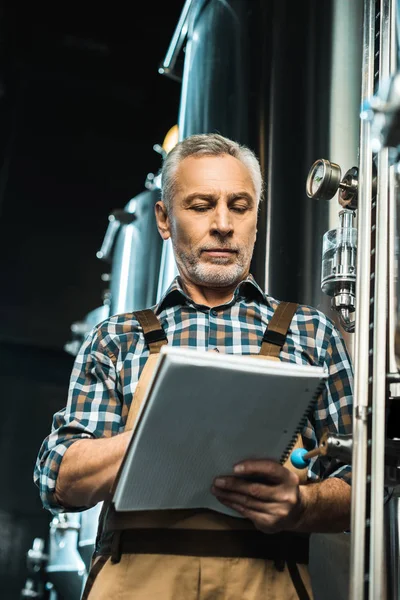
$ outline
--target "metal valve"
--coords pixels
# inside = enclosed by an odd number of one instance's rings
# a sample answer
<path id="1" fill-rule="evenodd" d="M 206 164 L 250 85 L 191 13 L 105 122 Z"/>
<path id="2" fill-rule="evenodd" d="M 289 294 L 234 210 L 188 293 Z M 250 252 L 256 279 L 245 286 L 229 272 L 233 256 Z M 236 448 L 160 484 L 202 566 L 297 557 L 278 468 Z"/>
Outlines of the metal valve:
<path id="1" fill-rule="evenodd" d="M 116 209 L 108 216 L 109 223 L 101 248 L 96 254 L 97 258 L 106 261 L 110 260 L 117 233 L 122 225 L 128 225 L 137 219 L 135 212 L 136 208 L 134 201 L 129 208 L 131 209 L 129 212 L 123 209 Z"/>
<path id="2" fill-rule="evenodd" d="M 340 166 L 325 159 L 319 159 L 312 165 L 307 178 L 306 189 L 307 195 L 311 198 L 329 200 L 339 191 L 339 202 L 343 208 L 339 214 L 339 227 L 326 232 L 323 238 L 321 282 L 321 288 L 323 292 L 332 297 L 331 306 L 338 314 L 343 328 L 348 332 L 353 332 L 355 327 L 353 315 L 355 311 L 355 294 L 357 251 L 357 229 L 352 225 L 357 205 L 358 181 L 358 167 L 353 167 L 348 170 L 342 180 Z"/>
<path id="3" fill-rule="evenodd" d="M 345 208 L 353 210 L 357 209 L 358 175 L 358 167 L 353 167 L 348 170 L 342 179 L 340 166 L 325 159 L 318 159 L 312 166 L 307 177 L 306 190 L 308 197 L 315 199 L 331 200 L 339 189 L 339 202 Z"/>
<path id="4" fill-rule="evenodd" d="M 32 548 L 28 550 L 27 557 L 27 565 L 28 569 L 32 572 L 39 572 L 48 559 L 48 555 L 44 552 L 45 546 L 45 541 L 41 538 L 35 538 L 33 542 Z"/>
<path id="5" fill-rule="evenodd" d="M 323 235 L 321 287 L 323 292 L 332 297 L 331 306 L 338 313 L 343 328 L 349 332 L 354 332 L 354 323 L 353 314 L 355 310 L 355 296 L 357 249 L 357 229 L 353 227 L 354 212 L 344 208 L 339 214 L 340 224 L 338 228 L 330 230 Z"/>

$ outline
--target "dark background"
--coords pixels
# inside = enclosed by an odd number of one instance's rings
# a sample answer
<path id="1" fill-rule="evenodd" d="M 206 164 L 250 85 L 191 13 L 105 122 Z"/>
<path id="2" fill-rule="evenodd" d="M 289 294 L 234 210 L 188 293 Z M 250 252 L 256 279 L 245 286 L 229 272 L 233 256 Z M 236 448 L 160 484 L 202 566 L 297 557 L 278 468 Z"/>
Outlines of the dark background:
<path id="1" fill-rule="evenodd" d="M 116 208 L 121 208 L 134 196 L 143 191 L 147 173 L 156 173 L 161 165 L 161 157 L 153 149 L 153 144 L 161 144 L 168 130 L 178 121 L 180 83 L 158 74 L 158 67 L 165 55 L 185 0 L 159 2 L 89 4 L 27 3 L 8 0 L 0 8 L 0 358 L 1 419 L 0 424 L 0 596 L 2 600 L 19 598 L 27 576 L 25 556 L 35 537 L 47 538 L 51 515 L 42 508 L 32 476 L 35 459 L 42 440 L 50 432 L 52 413 L 64 406 L 73 357 L 64 350 L 64 345 L 71 338 L 70 325 L 101 304 L 105 285 L 101 278 L 106 266 L 96 258 L 107 226 L 109 213 Z"/>

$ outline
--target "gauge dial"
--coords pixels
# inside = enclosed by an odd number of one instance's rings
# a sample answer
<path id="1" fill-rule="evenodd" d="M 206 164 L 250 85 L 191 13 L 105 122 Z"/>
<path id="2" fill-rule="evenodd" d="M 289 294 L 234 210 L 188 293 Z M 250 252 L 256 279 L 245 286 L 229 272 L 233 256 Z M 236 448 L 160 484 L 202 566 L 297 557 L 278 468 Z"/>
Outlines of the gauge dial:
<path id="1" fill-rule="evenodd" d="M 311 190 L 313 197 L 318 192 L 324 179 L 326 169 L 325 168 L 324 164 L 322 162 L 318 162 L 313 171 L 311 178 Z"/>
<path id="2" fill-rule="evenodd" d="M 338 165 L 325 159 L 318 159 L 312 166 L 307 177 L 306 190 L 308 197 L 316 199 L 331 199 L 335 194 L 339 186 L 341 177 L 341 171 Z"/>

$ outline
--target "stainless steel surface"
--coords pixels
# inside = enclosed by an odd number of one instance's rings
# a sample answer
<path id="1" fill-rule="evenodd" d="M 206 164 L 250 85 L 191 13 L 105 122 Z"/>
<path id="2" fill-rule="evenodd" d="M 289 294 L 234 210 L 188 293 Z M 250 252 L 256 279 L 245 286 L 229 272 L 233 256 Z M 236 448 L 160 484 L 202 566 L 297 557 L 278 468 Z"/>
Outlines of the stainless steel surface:
<path id="1" fill-rule="evenodd" d="M 121 224 L 112 212 L 108 218 L 109 223 L 100 250 L 96 254 L 97 258 L 104 260 L 108 260 L 110 256 L 117 232 L 118 232 Z"/>
<path id="2" fill-rule="evenodd" d="M 340 307 L 338 312 L 339 318 L 340 323 L 344 330 L 349 333 L 353 333 L 355 329 L 355 320 L 351 317 L 354 313 L 347 308 Z"/>
<path id="3" fill-rule="evenodd" d="M 349 596 L 350 600 L 363 600 L 365 596 L 365 554 L 366 532 L 368 432 L 368 414 L 369 392 L 368 388 L 369 366 L 370 283 L 371 271 L 371 233 L 372 155 L 370 136 L 370 124 L 363 119 L 360 128 L 360 151 L 358 201 L 358 246 L 359 250 L 357 260 L 355 344 L 354 349 L 354 373 L 353 450 L 352 464 L 353 468 L 351 520 L 350 575 Z M 364 0 L 363 34 L 362 82 L 361 93 L 362 99 L 369 98 L 374 94 L 374 44 L 375 4 L 369 0 Z"/>
<path id="4" fill-rule="evenodd" d="M 157 303 L 164 294 L 168 288 L 172 280 L 178 275 L 178 271 L 173 251 L 171 240 L 169 239 L 163 243 L 159 276 L 158 282 L 157 293 Z"/>
<path id="5" fill-rule="evenodd" d="M 35 584 L 34 580 L 28 578 L 25 583 L 25 585 L 22 591 L 21 592 L 21 598 L 26 598 L 37 599 L 41 600 L 44 599 L 44 589 L 40 590 L 38 590 L 36 585 Z"/>
<path id="6" fill-rule="evenodd" d="M 357 231 L 352 222 L 354 217 L 353 211 L 343 210 L 340 213 L 340 223 L 338 228 L 326 232 L 323 238 L 322 269 L 321 286 L 323 292 L 331 296 L 335 296 L 340 294 L 349 293 L 354 296 L 354 286 L 356 278 L 357 236 Z M 347 302 L 345 306 L 349 306 Z"/>
<path id="7" fill-rule="evenodd" d="M 353 441 L 351 435 L 342 435 L 328 434 L 324 442 L 324 448 L 322 453 L 337 459 L 346 464 L 351 464 L 352 456 L 352 451 Z"/>
<path id="8" fill-rule="evenodd" d="M 390 167 L 389 178 L 389 210 L 390 214 L 389 219 L 389 328 L 389 369 L 393 374 L 400 369 L 400 279 L 399 275 L 400 265 L 399 243 L 400 239 L 400 162 Z M 400 1 L 398 0 L 393 4 L 392 9 L 395 13 L 392 18 L 391 41 L 391 69 L 392 77 L 400 83 L 400 33 Z M 400 397 L 400 385 L 391 388 L 393 397 Z M 400 103 L 400 86 L 396 84 L 397 97 Z M 400 577 L 398 573 L 397 580 Z"/>
<path id="9" fill-rule="evenodd" d="M 154 213 L 154 206 L 159 197 L 159 189 L 145 191 L 131 199 L 123 209 L 128 213 L 135 212 L 135 220 L 130 223 L 121 225 L 113 246 L 111 262 L 110 305 L 110 315 L 118 314 L 146 308 L 155 305 L 162 250 L 162 240 L 157 229 Z"/>
<path id="10" fill-rule="evenodd" d="M 184 5 L 171 41 L 164 59 L 159 68 L 159 73 L 167 75 L 172 78 L 180 80 L 180 78 L 174 71 L 177 58 L 181 50 L 188 31 L 188 21 L 191 8 L 194 3 L 194 0 L 186 0 Z"/>
<path id="11" fill-rule="evenodd" d="M 387 263 L 388 210 L 388 163 L 387 148 L 379 152 L 378 167 L 378 186 L 376 229 L 377 233 L 375 273 L 374 318 L 372 409 L 371 488 L 371 506 L 370 529 L 371 533 L 369 574 L 369 598 L 386 598 L 384 538 L 384 461 L 385 439 L 385 410 L 387 395 L 386 377 L 387 367 L 387 355 L 385 351 L 387 339 Z"/>
<path id="12" fill-rule="evenodd" d="M 398 315 L 396 310 L 398 303 L 398 267 L 396 263 L 398 259 L 398 253 L 397 249 L 398 243 L 396 227 L 397 219 L 396 192 L 396 183 L 395 166 L 391 166 L 389 170 L 389 210 L 388 225 L 389 229 L 388 234 L 388 368 L 390 373 L 397 373 L 400 365 L 400 357 L 396 357 L 396 348 L 395 344 L 397 323 L 400 319 L 400 315 Z"/>
<path id="13" fill-rule="evenodd" d="M 101 502 L 94 507 L 80 513 L 80 525 L 78 541 L 78 550 L 85 564 L 87 572 L 89 572 L 91 560 L 95 547 L 96 538 L 99 518 L 103 503 Z"/>
<path id="14" fill-rule="evenodd" d="M 90 312 L 81 320 L 71 324 L 72 339 L 65 344 L 64 348 L 69 354 L 77 355 L 86 335 L 91 329 L 109 316 L 150 307 L 156 303 L 160 290 L 165 290 L 177 272 L 173 254 L 165 246 L 157 228 L 154 213 L 154 205 L 161 195 L 157 176 L 151 189 L 147 189 L 130 200 L 124 208 L 114 210 L 109 217 L 109 223 L 103 243 L 97 256 L 108 264 L 110 272 L 102 279 L 110 284 L 103 294 L 103 305 Z"/>
<path id="15" fill-rule="evenodd" d="M 361 98 L 362 60 L 362 36 L 363 8 L 364 0 L 333 0 L 332 68 L 329 92 L 330 118 L 330 137 L 328 150 L 326 155 L 342 167 L 343 173 L 359 163 L 360 120 L 359 114 Z M 336 201 L 332 200 L 329 204 L 329 229 L 334 228 L 338 222 L 338 209 Z M 353 336 L 344 336 L 351 356 L 353 352 Z"/>
<path id="16" fill-rule="evenodd" d="M 355 297 L 348 293 L 346 290 L 341 291 L 332 298 L 332 307 L 337 310 L 341 310 L 339 309 L 345 307 L 350 311 L 348 312 L 353 312 L 355 309 Z"/>
<path id="17" fill-rule="evenodd" d="M 389 213 L 388 263 L 388 370 L 392 373 L 397 373 L 400 365 L 396 355 L 396 330 L 397 322 L 400 322 L 400 314 L 396 313 L 399 297 L 399 278 L 398 274 L 399 264 L 398 248 L 399 238 L 399 232 L 397 228 L 397 194 L 400 187 L 400 182 L 397 182 L 395 164 L 389 168 Z M 388 598 L 400 598 L 400 504 L 399 469 L 397 468 L 393 476 L 393 486 L 397 486 L 392 490 L 392 496 L 385 506 L 386 563 L 387 573 Z M 392 2 L 392 11 L 390 37 L 390 45 L 391 55 L 390 59 L 391 75 L 394 76 L 400 65 L 397 34 L 400 29 L 400 10 L 400 2 Z M 400 396 L 400 384 L 391 384 L 390 388 L 391 396 L 397 403 Z"/>
<path id="18" fill-rule="evenodd" d="M 350 209 L 354 211 L 357 209 L 358 191 L 358 167 L 351 167 L 345 174 L 341 183 L 341 188 L 339 192 L 339 203 L 343 208 Z"/>
<path id="19" fill-rule="evenodd" d="M 386 375 L 388 369 L 386 347 L 387 342 L 388 262 L 388 214 L 389 166 L 388 148 L 383 148 L 378 155 L 378 182 L 376 216 L 375 280 L 374 303 L 373 371 L 372 400 L 372 437 L 371 460 L 371 506 L 370 529 L 371 533 L 369 571 L 369 598 L 386 598 L 386 582 L 384 531 L 384 483 L 385 461 L 385 424 L 387 394 Z M 379 78 L 381 82 L 390 78 L 390 36 L 391 0 L 381 0 L 380 11 L 380 49 Z"/>
<path id="20" fill-rule="evenodd" d="M 49 550 L 49 559 L 45 570 L 47 575 L 48 581 L 53 584 L 58 596 L 64 600 L 75 600 L 80 598 L 83 586 L 87 576 L 86 567 L 78 551 L 78 538 L 80 526 L 80 520 L 79 513 L 65 513 L 53 518 L 50 527 Z"/>
<path id="21" fill-rule="evenodd" d="M 399 250 L 400 238 L 400 162 L 394 166 L 396 186 L 395 205 L 395 246 L 394 250 L 396 258 L 395 259 L 395 294 L 393 297 L 395 301 L 395 320 L 394 343 L 394 348 L 397 367 L 400 368 L 400 254 Z"/>
<path id="22" fill-rule="evenodd" d="M 357 247 L 357 229 L 353 227 L 354 211 L 343 208 L 339 214 L 340 223 L 338 228 L 327 232 L 323 237 L 322 262 L 321 288 L 324 293 L 332 297 L 331 306 L 338 315 L 341 325 L 346 332 L 353 332 L 355 327 L 354 313 L 355 309 L 355 294 Z"/>
<path id="23" fill-rule="evenodd" d="M 325 159 L 318 159 L 311 167 L 306 183 L 306 192 L 309 198 L 329 200 L 335 195 L 338 190 L 341 180 L 341 171 L 340 166 Z"/>
<path id="24" fill-rule="evenodd" d="M 27 566 L 29 571 L 39 572 L 47 561 L 49 556 L 45 552 L 45 540 L 41 538 L 35 538 L 33 542 L 32 548 L 28 550 L 27 557 Z"/>
<path id="25" fill-rule="evenodd" d="M 321 267 L 321 241 L 328 224 L 327 206 L 317 205 L 305 195 L 304 183 L 309 167 L 317 157 L 326 154 L 331 131 L 329 108 L 329 94 L 320 91 L 330 89 L 331 41 L 331 5 L 322 7 L 319 2 L 295 3 L 284 0 L 253 0 L 249 3 L 238 0 L 216 2 L 199 0 L 194 7 L 188 30 L 178 125 L 181 139 L 198 132 L 217 131 L 251 147 L 260 157 L 266 183 L 265 200 L 260 209 L 258 235 L 251 270 L 262 287 L 268 282 L 268 292 L 282 299 L 293 299 L 323 308 L 328 304 L 315 277 Z"/>

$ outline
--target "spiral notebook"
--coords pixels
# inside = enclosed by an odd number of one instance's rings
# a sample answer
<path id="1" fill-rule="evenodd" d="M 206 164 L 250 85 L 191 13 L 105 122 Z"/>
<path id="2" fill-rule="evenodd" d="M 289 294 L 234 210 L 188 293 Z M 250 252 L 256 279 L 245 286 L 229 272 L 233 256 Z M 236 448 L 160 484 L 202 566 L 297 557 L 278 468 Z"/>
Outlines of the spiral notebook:
<path id="1" fill-rule="evenodd" d="M 271 361 L 256 357 L 184 349 L 165 345 L 161 349 L 157 365 L 137 419 L 115 488 L 113 500 L 116 511 L 206 508 L 238 517 L 238 513 L 223 505 L 211 494 L 210 489 L 214 478 L 221 475 L 231 475 L 235 463 L 247 458 L 272 458 L 284 464 L 328 377 L 323 367 Z"/>

